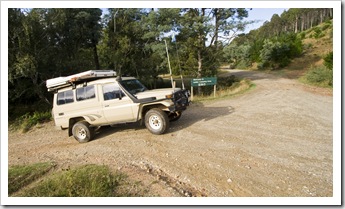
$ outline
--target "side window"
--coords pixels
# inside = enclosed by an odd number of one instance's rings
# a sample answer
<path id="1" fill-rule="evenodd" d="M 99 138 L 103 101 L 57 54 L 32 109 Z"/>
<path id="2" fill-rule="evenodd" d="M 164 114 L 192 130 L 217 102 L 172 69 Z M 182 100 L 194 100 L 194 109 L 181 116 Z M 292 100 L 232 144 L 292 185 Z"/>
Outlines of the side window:
<path id="1" fill-rule="evenodd" d="M 73 92 L 72 90 L 68 90 L 70 91 L 61 92 L 57 94 L 57 104 L 60 105 L 66 104 L 74 102 L 73 96 Z"/>
<path id="2" fill-rule="evenodd" d="M 108 100 L 121 98 L 125 96 L 125 95 L 121 90 L 118 85 L 117 85 L 114 83 L 111 83 L 103 85 L 103 94 L 105 102 L 107 100 Z"/>
<path id="3" fill-rule="evenodd" d="M 95 88 L 92 84 L 92 86 L 88 86 L 76 89 L 76 95 L 77 101 L 81 101 L 89 99 L 95 98 Z"/>

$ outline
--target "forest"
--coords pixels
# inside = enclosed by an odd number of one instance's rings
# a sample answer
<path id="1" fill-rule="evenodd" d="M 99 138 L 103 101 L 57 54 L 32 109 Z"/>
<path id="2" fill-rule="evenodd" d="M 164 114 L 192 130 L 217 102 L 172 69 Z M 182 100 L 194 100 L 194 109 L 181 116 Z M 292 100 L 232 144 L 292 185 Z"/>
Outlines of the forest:
<path id="1" fill-rule="evenodd" d="M 105 14 L 100 8 L 75 8 L 71 9 L 51 8 L 37 8 L 31 9 L 9 8 L 8 13 L 8 79 L 9 117 L 16 117 L 38 110 L 50 110 L 52 94 L 47 91 L 45 84 L 47 79 L 95 69 L 113 69 L 122 75 L 131 75 L 139 78 L 150 88 L 156 88 L 159 75 L 169 73 L 164 39 L 168 44 L 169 53 L 173 74 L 193 77 L 216 76 L 220 66 L 225 65 L 240 68 L 246 68 L 254 63 L 258 63 L 258 67 L 275 69 L 287 65 L 291 59 L 301 54 L 303 50 L 300 33 L 333 18 L 332 9 L 290 9 L 284 12 L 280 16 L 276 14 L 261 27 L 246 34 L 244 32 L 246 26 L 254 22 L 245 20 L 250 9 L 240 8 L 145 8 L 141 9 L 131 8 L 123 8 L 107 9 Z"/>

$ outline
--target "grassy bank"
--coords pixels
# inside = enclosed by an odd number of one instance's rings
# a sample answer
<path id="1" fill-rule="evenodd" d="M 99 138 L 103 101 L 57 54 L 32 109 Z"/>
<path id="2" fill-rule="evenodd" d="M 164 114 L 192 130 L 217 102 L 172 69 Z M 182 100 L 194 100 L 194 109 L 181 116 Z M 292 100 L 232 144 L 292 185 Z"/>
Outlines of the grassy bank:
<path id="1" fill-rule="evenodd" d="M 32 197 L 125 197 L 144 196 L 147 192 L 140 184 L 140 182 L 131 182 L 124 173 L 116 172 L 111 171 L 108 166 L 102 165 L 86 165 L 66 170 L 47 173 L 56 166 L 54 163 L 44 162 L 46 163 L 40 163 L 28 165 L 18 165 L 9 168 L 9 182 L 8 186 L 9 192 L 9 196 Z"/>

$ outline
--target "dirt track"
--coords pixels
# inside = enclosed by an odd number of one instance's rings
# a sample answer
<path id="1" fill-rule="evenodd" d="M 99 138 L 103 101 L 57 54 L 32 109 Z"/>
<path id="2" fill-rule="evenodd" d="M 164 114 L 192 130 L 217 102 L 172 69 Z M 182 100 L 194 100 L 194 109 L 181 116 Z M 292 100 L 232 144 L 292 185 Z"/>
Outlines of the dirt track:
<path id="1" fill-rule="evenodd" d="M 235 75 L 249 78 L 256 84 L 256 88 L 244 94 L 232 98 L 196 104 L 192 104 L 179 121 L 172 123 L 168 133 L 164 135 L 152 135 L 146 129 L 135 124 L 102 128 L 95 140 L 85 144 L 80 144 L 71 137 L 67 138 L 67 131 L 54 130 L 52 121 L 25 134 L 9 132 L 9 165 L 48 161 L 57 162 L 59 170 L 83 164 L 104 164 L 121 171 L 127 172 L 132 179 L 140 180 L 150 191 L 147 195 L 174 196 L 207 196 L 220 197 L 224 196 L 267 197 L 281 196 L 321 197 L 333 195 L 333 116 L 333 99 L 332 92 L 322 89 L 307 87 L 295 81 L 263 73 L 233 70 L 228 72 Z"/>

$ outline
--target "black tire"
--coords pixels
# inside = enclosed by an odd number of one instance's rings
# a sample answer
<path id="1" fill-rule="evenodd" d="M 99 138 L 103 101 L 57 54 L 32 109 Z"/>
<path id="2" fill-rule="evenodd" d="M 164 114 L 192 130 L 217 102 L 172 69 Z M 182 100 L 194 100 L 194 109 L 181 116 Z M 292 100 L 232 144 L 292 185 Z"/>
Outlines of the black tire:
<path id="1" fill-rule="evenodd" d="M 88 142 L 93 139 L 94 135 L 94 129 L 89 127 L 89 124 L 85 121 L 80 121 L 74 124 L 72 129 L 72 133 L 75 139 L 80 143 L 84 143 Z"/>
<path id="2" fill-rule="evenodd" d="M 156 108 L 152 108 L 154 109 L 150 109 L 145 115 L 145 125 L 148 130 L 152 133 L 157 135 L 165 133 L 165 132 L 169 127 L 169 119 L 166 113 L 160 109 Z"/>
<path id="3" fill-rule="evenodd" d="M 173 122 L 178 120 L 178 118 L 179 120 L 182 115 L 182 112 L 178 111 L 179 112 L 174 113 L 173 117 L 170 118 L 170 122 Z"/>

